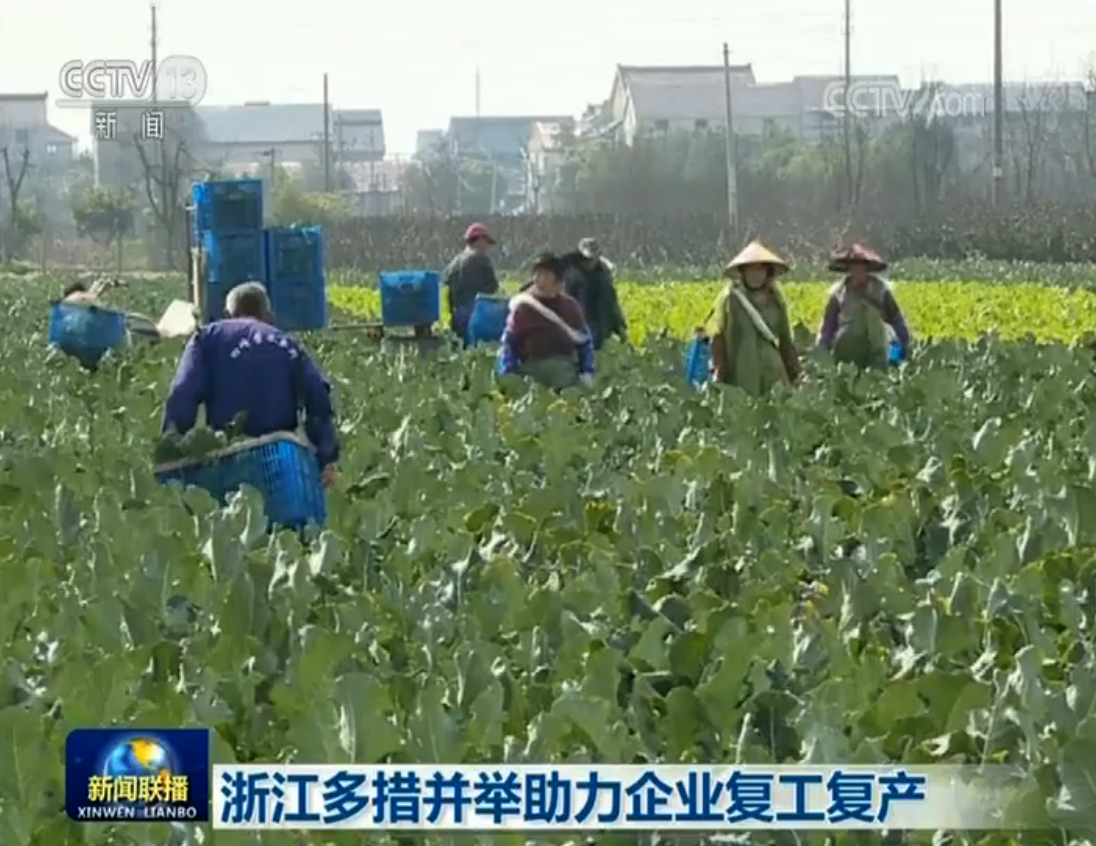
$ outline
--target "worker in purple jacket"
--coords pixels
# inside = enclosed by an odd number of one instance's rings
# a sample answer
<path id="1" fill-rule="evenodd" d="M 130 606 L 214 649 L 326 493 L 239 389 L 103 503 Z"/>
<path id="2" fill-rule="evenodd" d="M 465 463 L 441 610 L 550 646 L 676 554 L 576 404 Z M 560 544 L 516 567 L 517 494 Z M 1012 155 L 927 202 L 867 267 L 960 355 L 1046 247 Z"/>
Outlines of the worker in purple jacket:
<path id="1" fill-rule="evenodd" d="M 890 357 L 891 335 L 897 344 L 897 360 L 904 360 L 908 355 L 911 342 L 910 331 L 890 285 L 882 275 L 888 265 L 875 253 L 858 243 L 832 254 L 829 266 L 830 271 L 842 274 L 842 280 L 832 287 L 818 336 L 818 347 L 831 351 L 836 361 L 853 363 L 863 367 L 885 367 Z"/>
<path id="2" fill-rule="evenodd" d="M 325 485 L 329 486 L 335 481 L 339 449 L 329 385 L 306 353 L 289 335 L 274 327 L 269 300 L 263 285 L 251 282 L 230 290 L 226 302 L 227 318 L 200 329 L 188 342 L 166 402 L 163 429 L 184 434 L 196 425 L 199 407 L 205 405 L 208 428 L 221 432 L 243 413 L 243 432 L 250 437 L 259 437 L 276 432 L 297 430 L 299 408 L 305 411 L 305 433 L 316 449 Z"/>

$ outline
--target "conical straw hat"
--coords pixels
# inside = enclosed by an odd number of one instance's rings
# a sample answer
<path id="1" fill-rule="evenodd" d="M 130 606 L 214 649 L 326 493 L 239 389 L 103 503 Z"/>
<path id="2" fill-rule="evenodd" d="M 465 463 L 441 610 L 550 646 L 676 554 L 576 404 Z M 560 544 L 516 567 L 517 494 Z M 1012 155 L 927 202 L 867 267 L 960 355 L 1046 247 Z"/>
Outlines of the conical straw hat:
<path id="1" fill-rule="evenodd" d="M 847 273 L 851 263 L 862 263 L 866 265 L 869 272 L 878 273 L 886 270 L 888 265 L 877 253 L 861 244 L 857 243 L 849 247 L 837 250 L 831 256 L 828 269 L 833 272 L 840 273 Z"/>
<path id="2" fill-rule="evenodd" d="M 730 262 L 726 266 L 724 270 L 725 274 L 729 274 L 741 267 L 751 265 L 764 265 L 772 267 L 778 273 L 783 273 L 789 269 L 787 263 L 759 242 L 755 240 L 751 242 Z"/>

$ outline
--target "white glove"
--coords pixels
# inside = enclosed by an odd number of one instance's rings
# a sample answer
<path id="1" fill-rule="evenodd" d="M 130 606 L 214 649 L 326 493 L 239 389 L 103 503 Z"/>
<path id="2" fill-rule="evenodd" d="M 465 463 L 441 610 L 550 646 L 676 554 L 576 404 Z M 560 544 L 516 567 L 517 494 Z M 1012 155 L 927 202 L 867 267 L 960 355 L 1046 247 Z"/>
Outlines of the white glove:
<path id="1" fill-rule="evenodd" d="M 593 386 L 593 375 L 588 373 L 584 373 L 579 375 L 579 381 L 583 386 L 588 387 Z"/>

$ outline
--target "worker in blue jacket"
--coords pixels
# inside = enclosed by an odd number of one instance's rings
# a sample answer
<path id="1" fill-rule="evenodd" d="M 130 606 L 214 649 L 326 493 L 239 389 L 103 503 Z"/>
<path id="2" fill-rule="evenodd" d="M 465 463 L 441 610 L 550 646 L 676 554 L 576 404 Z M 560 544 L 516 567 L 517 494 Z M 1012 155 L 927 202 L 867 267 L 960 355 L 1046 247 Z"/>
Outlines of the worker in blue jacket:
<path id="1" fill-rule="evenodd" d="M 244 434 L 258 438 L 278 431 L 297 431 L 299 409 L 306 411 L 305 433 L 316 448 L 325 486 L 335 481 L 339 449 L 329 385 L 307 354 L 289 335 L 274 327 L 270 303 L 263 285 L 252 282 L 232 288 L 225 303 L 228 318 L 201 328 L 188 342 L 166 402 L 163 429 L 184 434 L 196 425 L 199 407 L 205 405 L 208 428 L 222 432 L 242 413 Z"/>

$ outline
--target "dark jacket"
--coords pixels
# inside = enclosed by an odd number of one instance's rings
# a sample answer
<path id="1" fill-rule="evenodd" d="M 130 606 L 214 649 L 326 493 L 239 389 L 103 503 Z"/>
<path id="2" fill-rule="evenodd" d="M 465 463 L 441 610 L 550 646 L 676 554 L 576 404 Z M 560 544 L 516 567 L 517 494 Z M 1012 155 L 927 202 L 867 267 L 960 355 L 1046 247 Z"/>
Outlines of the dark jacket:
<path id="1" fill-rule="evenodd" d="M 199 330 L 189 341 L 182 357 L 166 403 L 162 430 L 173 428 L 181 434 L 195 427 L 199 407 L 205 405 L 208 428 L 222 431 L 242 412 L 245 416 L 243 429 L 248 437 L 259 437 L 279 431 L 297 431 L 299 407 L 306 411 L 305 432 L 317 451 L 318 460 L 323 467 L 338 461 L 339 449 L 329 386 L 307 354 L 293 339 L 277 328 L 254 319 L 229 319 L 215 322 Z"/>
<path id="2" fill-rule="evenodd" d="M 626 336 L 627 327 L 610 270 L 600 259 L 589 271 L 583 265 L 584 258 L 580 252 L 575 251 L 562 256 L 567 268 L 565 278 L 567 293 L 576 299 L 582 307 L 588 325 L 593 336 L 595 349 L 600 349 L 609 336 L 615 334 L 623 340 Z"/>
<path id="3" fill-rule="evenodd" d="M 459 312 L 470 313 L 477 294 L 494 295 L 501 289 L 490 257 L 467 248 L 451 261 L 444 271 L 443 282 L 447 289 L 447 304 L 451 319 Z"/>

